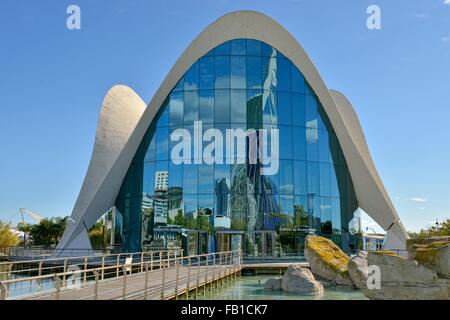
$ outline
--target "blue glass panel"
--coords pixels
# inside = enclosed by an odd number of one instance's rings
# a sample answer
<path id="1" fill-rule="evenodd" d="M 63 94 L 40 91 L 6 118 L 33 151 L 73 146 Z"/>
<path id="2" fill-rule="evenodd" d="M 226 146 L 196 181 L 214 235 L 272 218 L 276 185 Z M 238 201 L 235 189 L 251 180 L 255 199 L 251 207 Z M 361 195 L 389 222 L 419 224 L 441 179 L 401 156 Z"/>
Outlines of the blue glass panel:
<path id="1" fill-rule="evenodd" d="M 234 89 L 245 89 L 246 87 L 246 57 L 242 56 L 235 56 L 231 57 L 231 88 Z"/>
<path id="2" fill-rule="evenodd" d="M 276 57 L 277 55 L 277 50 L 274 48 L 265 43 L 262 43 L 262 56 L 269 57 Z"/>
<path id="3" fill-rule="evenodd" d="M 277 114 L 277 110 L 276 106 L 277 100 L 276 92 L 274 91 L 269 91 L 265 90 L 262 94 L 263 114 L 263 123 L 268 124 L 270 124 L 276 126 L 278 123 Z"/>
<path id="4" fill-rule="evenodd" d="M 202 57 L 199 62 L 200 84 L 200 89 L 214 89 L 214 79 L 215 75 L 214 70 L 214 66 L 215 62 L 214 57 Z"/>
<path id="5" fill-rule="evenodd" d="M 317 108 L 317 103 L 315 97 L 307 95 L 305 97 L 306 121 L 306 126 L 310 128 L 318 128 L 318 124 L 317 115 L 318 117 Z"/>
<path id="6" fill-rule="evenodd" d="M 152 195 L 154 194 L 155 184 L 155 179 L 154 181 L 155 173 L 155 163 L 151 162 L 144 164 L 143 186 L 143 193 L 148 195 Z"/>
<path id="7" fill-rule="evenodd" d="M 260 57 L 247 57 L 247 75 L 246 80 L 247 78 L 247 83 L 246 85 L 247 89 L 262 89 L 262 58 Z"/>
<path id="8" fill-rule="evenodd" d="M 214 191 L 214 166 L 212 165 L 203 164 L 198 166 L 198 183 L 199 181 L 198 189 L 198 193 L 201 194 L 212 194 Z M 212 199 L 211 195 L 209 197 Z"/>
<path id="9" fill-rule="evenodd" d="M 181 188 L 182 190 L 183 184 L 183 165 L 181 164 L 177 165 L 175 164 L 171 161 L 169 161 L 169 188 Z"/>
<path id="10" fill-rule="evenodd" d="M 198 114 L 199 120 L 200 120 L 205 124 L 209 124 L 214 123 L 214 91 L 212 90 L 200 90 L 199 95 L 199 116 Z"/>
<path id="11" fill-rule="evenodd" d="M 317 198 L 320 194 L 320 189 L 319 170 L 319 166 L 317 162 L 307 162 L 308 190 L 308 194 L 314 194 Z"/>
<path id="12" fill-rule="evenodd" d="M 198 174 L 197 170 L 198 166 L 193 164 L 184 164 L 183 167 L 183 193 L 186 194 L 197 194 L 198 180 L 197 174 Z"/>
<path id="13" fill-rule="evenodd" d="M 280 213 L 286 215 L 287 215 L 291 218 L 287 219 L 289 220 L 289 224 L 292 223 L 292 218 L 294 215 L 294 205 L 293 200 L 294 202 L 294 196 L 290 195 L 281 195 L 279 196 L 280 208 Z"/>
<path id="14" fill-rule="evenodd" d="M 157 127 L 159 127 L 168 126 L 169 124 L 170 115 L 168 106 L 169 104 L 169 99 L 168 101 L 167 99 L 162 108 L 163 111 L 161 112 L 160 113 L 157 123 Z"/>
<path id="15" fill-rule="evenodd" d="M 305 80 L 303 76 L 299 70 L 294 66 L 292 66 L 292 91 L 296 93 L 304 93 L 305 91 Z"/>
<path id="16" fill-rule="evenodd" d="M 196 62 L 190 68 L 187 72 L 184 77 L 184 89 L 185 91 L 192 90 L 198 90 L 199 88 L 199 64 L 200 63 Z"/>
<path id="17" fill-rule="evenodd" d="M 277 61 L 277 88 L 280 92 L 281 91 L 291 92 L 292 79 L 291 74 L 291 63 L 288 59 L 278 58 Z"/>
<path id="18" fill-rule="evenodd" d="M 157 161 L 164 160 L 168 160 L 169 156 L 168 154 L 169 142 L 169 128 L 167 127 L 162 127 L 157 129 L 156 136 L 156 159 Z"/>
<path id="19" fill-rule="evenodd" d="M 294 170 L 294 193 L 297 195 L 305 195 L 308 193 L 307 186 L 308 185 L 307 180 L 307 169 L 306 162 L 304 161 L 295 161 L 293 162 Z"/>
<path id="20" fill-rule="evenodd" d="M 292 127 L 290 126 L 279 126 L 280 151 L 280 159 L 292 159 L 293 154 L 292 151 Z"/>
<path id="21" fill-rule="evenodd" d="M 250 56 L 261 56 L 262 51 L 261 53 L 262 47 L 261 42 L 256 40 L 251 39 L 247 39 L 247 55 Z"/>
<path id="22" fill-rule="evenodd" d="M 184 93 L 182 92 L 175 92 L 171 94 L 170 99 L 170 125 L 172 126 L 176 126 L 183 125 L 183 120 L 184 98 Z"/>
<path id="23" fill-rule="evenodd" d="M 331 198 L 327 197 L 321 197 L 321 207 L 320 205 L 321 211 L 321 233 L 331 235 L 332 233 L 332 215 L 331 202 Z"/>
<path id="24" fill-rule="evenodd" d="M 306 160 L 306 129 L 303 127 L 293 127 L 293 158 L 296 160 Z"/>
<path id="25" fill-rule="evenodd" d="M 330 168 L 329 164 L 325 163 L 321 163 L 319 164 L 320 186 L 320 192 L 321 196 L 331 196 L 330 183 L 331 178 L 330 177 Z"/>
<path id="26" fill-rule="evenodd" d="M 329 137 L 327 132 L 322 130 L 319 130 L 319 161 L 322 162 L 330 163 L 331 162 L 331 158 L 329 141 Z"/>
<path id="27" fill-rule="evenodd" d="M 277 60 L 278 59 L 274 58 L 263 57 L 262 60 L 263 83 L 263 89 L 268 90 L 276 90 L 277 88 Z"/>
<path id="28" fill-rule="evenodd" d="M 279 165 L 279 188 L 278 193 L 281 194 L 290 195 L 294 194 L 293 169 L 293 162 L 290 160 L 280 160 Z"/>
<path id="29" fill-rule="evenodd" d="M 305 96 L 301 94 L 293 94 L 292 97 L 292 106 L 293 112 L 292 121 L 293 125 L 305 127 L 306 125 L 305 104 Z"/>
<path id="30" fill-rule="evenodd" d="M 224 43 L 215 48 L 215 55 L 218 56 L 225 56 L 230 55 L 231 49 L 230 41 L 228 41 Z"/>
<path id="31" fill-rule="evenodd" d="M 218 89 L 226 89 L 230 88 L 230 80 L 231 64 L 230 57 L 228 56 L 220 56 L 215 58 L 215 88 Z"/>
<path id="32" fill-rule="evenodd" d="M 277 95 L 278 100 L 277 109 L 278 119 L 278 123 L 284 125 L 291 125 L 292 123 L 292 106 L 291 93 L 287 92 L 278 92 Z"/>
<path id="33" fill-rule="evenodd" d="M 306 138 L 307 156 L 307 160 L 310 161 L 318 161 L 318 150 L 318 129 L 308 128 L 306 128 Z"/>
<path id="34" fill-rule="evenodd" d="M 230 91 L 228 90 L 216 90 L 215 93 L 215 123 L 229 123 L 230 119 Z"/>
<path id="35" fill-rule="evenodd" d="M 246 53 L 246 40 L 244 39 L 236 39 L 231 41 L 231 55 L 245 55 Z"/>
<path id="36" fill-rule="evenodd" d="M 190 125 L 194 123 L 194 121 L 198 120 L 198 106 L 199 102 L 198 91 L 186 91 L 184 95 L 184 123 Z"/>
<path id="37" fill-rule="evenodd" d="M 231 90 L 231 123 L 246 123 L 247 108 L 246 107 L 247 102 L 246 95 L 246 91 L 244 90 Z"/>

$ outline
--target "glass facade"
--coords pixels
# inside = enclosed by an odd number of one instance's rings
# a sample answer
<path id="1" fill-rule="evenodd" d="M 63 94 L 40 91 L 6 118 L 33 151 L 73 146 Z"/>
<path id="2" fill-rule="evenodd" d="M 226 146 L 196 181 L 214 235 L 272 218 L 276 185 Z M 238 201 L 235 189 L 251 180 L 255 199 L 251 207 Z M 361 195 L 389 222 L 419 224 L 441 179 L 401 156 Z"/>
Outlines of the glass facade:
<path id="1" fill-rule="evenodd" d="M 281 52 L 262 42 L 248 39 L 236 39 L 222 44 L 195 62 L 169 94 L 155 119 L 148 129 L 134 157 L 116 200 L 121 233 L 115 241 L 129 251 L 139 250 L 146 245 L 164 246 L 181 244 L 190 254 L 217 250 L 242 248 L 248 256 L 262 256 L 298 255 L 302 251 L 305 234 L 314 233 L 331 238 L 347 250 L 352 244 L 352 237 L 349 232 L 348 225 L 357 207 L 356 197 L 346 163 L 337 138 L 319 100 L 299 70 Z M 228 145 L 229 141 L 218 141 L 215 135 L 209 138 L 205 132 L 222 133 L 223 138 L 227 136 L 227 129 L 254 129 L 256 142 L 268 140 L 267 153 L 272 151 L 270 141 L 275 139 L 270 129 L 278 129 L 279 151 L 272 160 L 278 162 L 278 172 L 264 176 L 262 163 L 248 161 L 252 143 L 250 137 L 246 138 L 244 152 L 218 152 L 223 143 Z M 182 156 L 184 161 L 180 164 L 173 160 L 172 152 L 180 140 L 172 139 L 176 129 L 184 129 L 183 140 L 196 134 L 195 121 L 201 121 L 203 137 L 197 142 L 204 154 L 195 150 L 195 140 L 191 150 L 183 149 Z M 263 136 L 261 129 L 267 129 L 268 137 Z M 215 146 L 214 152 L 207 153 L 211 145 Z"/>

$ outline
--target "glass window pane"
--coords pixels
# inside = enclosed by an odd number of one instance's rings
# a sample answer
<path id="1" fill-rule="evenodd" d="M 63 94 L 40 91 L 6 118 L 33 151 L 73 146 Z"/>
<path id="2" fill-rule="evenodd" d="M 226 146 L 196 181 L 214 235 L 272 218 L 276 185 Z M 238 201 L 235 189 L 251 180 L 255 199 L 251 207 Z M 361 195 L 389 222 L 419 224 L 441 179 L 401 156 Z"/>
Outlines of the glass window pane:
<path id="1" fill-rule="evenodd" d="M 262 56 L 267 57 L 275 57 L 277 56 L 277 52 L 276 49 L 267 44 L 263 42 L 262 43 Z"/>
<path id="2" fill-rule="evenodd" d="M 184 164 L 183 167 L 183 193 L 186 194 L 197 194 L 198 181 L 197 176 L 197 167 L 199 166 L 192 164 Z"/>
<path id="3" fill-rule="evenodd" d="M 277 60 L 278 59 L 274 58 L 263 57 L 262 60 L 263 83 L 263 89 L 266 90 L 276 90 L 277 88 Z"/>
<path id="4" fill-rule="evenodd" d="M 169 106 L 169 98 L 164 104 L 162 108 L 162 110 L 164 111 L 160 112 L 159 118 L 157 122 L 157 127 L 169 126 L 169 120 L 170 116 L 169 109 L 168 104 Z"/>
<path id="5" fill-rule="evenodd" d="M 324 234 L 331 235 L 332 233 L 332 217 L 331 202 L 331 198 L 327 197 L 321 197 L 321 207 L 320 205 L 321 213 L 321 233 Z"/>
<path id="6" fill-rule="evenodd" d="M 310 128 L 306 128 L 306 138 L 307 156 L 307 160 L 310 161 L 318 161 L 318 130 L 316 129 Z"/>
<path id="7" fill-rule="evenodd" d="M 154 134 L 152 138 L 146 153 L 144 158 L 144 162 L 156 161 L 154 160 L 156 160 L 155 155 L 156 157 L 155 151 L 156 153 L 156 138 Z"/>
<path id="8" fill-rule="evenodd" d="M 198 90 L 199 86 L 199 64 L 200 63 L 196 62 L 190 68 L 187 72 L 184 77 L 184 87 L 185 91 L 190 90 Z"/>
<path id="9" fill-rule="evenodd" d="M 215 123 L 229 123 L 230 121 L 230 90 L 216 90 L 215 93 Z"/>
<path id="10" fill-rule="evenodd" d="M 235 56 L 231 57 L 231 88 L 236 89 L 245 89 L 246 87 L 246 57 L 244 56 Z"/>
<path id="11" fill-rule="evenodd" d="M 277 96 L 275 91 L 269 91 L 265 90 L 262 95 L 263 111 L 263 123 L 268 124 L 275 126 L 278 124 L 277 113 L 276 102 L 277 104 Z"/>
<path id="12" fill-rule="evenodd" d="M 294 227 L 305 229 L 303 228 L 309 228 L 309 218 L 308 214 L 307 197 L 305 196 L 295 196 L 294 199 Z"/>
<path id="13" fill-rule="evenodd" d="M 277 95 L 278 101 L 277 108 L 278 122 L 279 124 L 290 125 L 292 124 L 292 107 L 291 94 L 287 92 L 278 92 Z"/>
<path id="14" fill-rule="evenodd" d="M 313 194 L 318 197 L 320 194 L 320 189 L 319 172 L 319 168 L 318 163 L 314 162 L 307 162 L 307 166 L 308 186 L 308 194 Z"/>
<path id="15" fill-rule="evenodd" d="M 317 115 L 318 117 L 317 110 L 317 103 L 315 97 L 307 95 L 305 97 L 306 118 L 306 126 L 310 128 L 318 128 L 318 124 Z"/>
<path id="16" fill-rule="evenodd" d="M 231 66 L 230 57 L 228 56 L 220 56 L 215 58 L 215 88 L 218 89 L 226 89 L 230 88 L 230 78 Z"/>
<path id="17" fill-rule="evenodd" d="M 290 126 L 279 126 L 279 143 L 280 159 L 292 159 L 292 154 L 293 156 L 292 149 L 292 127 Z"/>
<path id="18" fill-rule="evenodd" d="M 305 103 L 305 96 L 302 94 L 293 94 L 292 97 L 292 103 L 293 115 L 292 119 L 293 125 L 305 127 L 306 126 Z"/>
<path id="19" fill-rule="evenodd" d="M 224 43 L 215 48 L 215 55 L 218 56 L 223 56 L 230 55 L 231 48 L 230 43 L 230 41 L 228 41 Z"/>
<path id="20" fill-rule="evenodd" d="M 175 92 L 171 94 L 170 99 L 170 125 L 172 126 L 176 126 L 183 125 L 183 119 L 184 93 L 182 92 Z"/>
<path id="21" fill-rule="evenodd" d="M 231 123 L 246 123 L 246 116 L 247 112 L 246 107 L 246 91 L 244 90 L 232 90 L 231 93 Z"/>
<path id="22" fill-rule="evenodd" d="M 320 130 L 319 131 L 319 161 L 322 162 L 330 163 L 331 161 L 330 149 L 328 133 L 326 131 Z"/>
<path id="23" fill-rule="evenodd" d="M 321 196 L 329 196 L 331 195 L 330 182 L 330 168 L 329 164 L 324 163 L 320 163 L 319 165 L 320 185 L 320 190 Z"/>
<path id="24" fill-rule="evenodd" d="M 247 89 L 262 89 L 262 58 L 260 57 L 247 57 L 247 68 L 246 66 L 247 72 L 247 85 L 246 83 Z"/>
<path id="25" fill-rule="evenodd" d="M 209 124 L 214 123 L 214 91 L 212 90 L 200 90 L 199 95 L 199 120 L 200 120 L 205 124 Z"/>
<path id="26" fill-rule="evenodd" d="M 201 58 L 199 63 L 200 81 L 200 89 L 214 89 L 214 57 L 204 57 L 202 58 Z"/>
<path id="27" fill-rule="evenodd" d="M 179 91 L 184 91 L 184 77 L 180 79 L 173 90 L 174 92 Z"/>
<path id="28" fill-rule="evenodd" d="M 157 161 L 164 160 L 168 160 L 169 135 L 169 128 L 167 127 L 160 127 L 156 132 L 156 159 Z"/>
<path id="29" fill-rule="evenodd" d="M 280 160 L 279 171 L 279 188 L 278 193 L 281 194 L 285 194 L 289 195 L 294 194 L 293 175 L 293 162 L 290 160 Z"/>
<path id="30" fill-rule="evenodd" d="M 279 196 L 280 206 L 280 213 L 283 215 L 287 215 L 290 217 L 283 217 L 288 219 L 287 220 L 287 221 L 282 222 L 283 225 L 290 224 L 292 223 L 292 219 L 294 215 L 294 208 L 293 204 L 294 198 L 292 195 L 281 195 Z"/>
<path id="31" fill-rule="evenodd" d="M 262 46 L 260 41 L 252 39 L 247 39 L 247 55 L 250 56 L 261 56 L 261 50 Z"/>
<path id="32" fill-rule="evenodd" d="M 293 158 L 296 160 L 306 160 L 306 129 L 303 127 L 293 127 Z"/>
<path id="33" fill-rule="evenodd" d="M 290 92 L 291 90 L 292 81 L 291 72 L 291 63 L 290 61 L 286 59 L 278 58 L 277 61 L 277 90 L 279 91 L 283 91 Z"/>
<path id="34" fill-rule="evenodd" d="M 307 188 L 307 169 L 306 162 L 304 161 L 295 161 L 293 162 L 294 168 L 294 193 L 297 195 L 306 195 L 308 191 Z"/>
<path id="35" fill-rule="evenodd" d="M 292 66 L 292 91 L 298 93 L 304 93 L 305 91 L 305 81 L 303 76 L 299 70 L 294 66 Z"/>
<path id="36" fill-rule="evenodd" d="M 155 163 L 151 162 L 144 164 L 143 183 L 143 193 L 147 195 L 152 195 L 154 194 L 155 184 L 155 179 L 154 181 L 155 173 Z"/>
<path id="37" fill-rule="evenodd" d="M 198 183 L 199 181 L 198 189 L 198 193 L 201 194 L 212 194 L 214 191 L 214 166 L 212 165 L 203 164 L 198 166 Z"/>
<path id="38" fill-rule="evenodd" d="M 231 41 L 231 55 L 245 55 L 246 53 L 246 40 L 244 39 L 236 39 Z"/>
<path id="39" fill-rule="evenodd" d="M 339 167 L 335 165 L 331 165 L 330 168 L 330 188 L 331 196 L 333 197 L 337 197 L 337 198 L 341 197 L 339 188 L 338 181 L 337 170 L 339 170 Z"/>
<path id="40" fill-rule="evenodd" d="M 185 216 L 190 219 L 193 219 L 197 217 L 197 195 L 191 195 L 183 194 L 183 199 L 185 211 Z"/>
<path id="41" fill-rule="evenodd" d="M 171 161 L 169 161 L 169 188 L 180 188 L 182 191 L 183 183 L 183 171 L 182 173 L 183 165 L 181 164 L 177 165 L 175 164 Z"/>
<path id="42" fill-rule="evenodd" d="M 190 125 L 194 123 L 194 121 L 198 120 L 198 104 L 199 102 L 198 91 L 185 91 L 184 96 L 184 123 Z"/>

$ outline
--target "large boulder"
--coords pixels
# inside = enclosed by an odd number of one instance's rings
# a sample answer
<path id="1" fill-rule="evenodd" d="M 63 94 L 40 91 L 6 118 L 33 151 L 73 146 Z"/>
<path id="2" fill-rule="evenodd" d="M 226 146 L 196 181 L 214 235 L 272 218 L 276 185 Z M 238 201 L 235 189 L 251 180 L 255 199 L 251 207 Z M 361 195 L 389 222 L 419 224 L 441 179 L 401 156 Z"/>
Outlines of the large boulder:
<path id="1" fill-rule="evenodd" d="M 354 285 L 348 273 L 347 267 L 350 257 L 344 253 L 341 249 L 330 240 L 319 236 L 307 235 L 305 242 L 304 256 L 309 263 L 311 270 L 314 274 L 326 280 L 334 282 L 335 284 L 346 285 Z"/>
<path id="2" fill-rule="evenodd" d="M 309 269 L 303 268 L 298 265 L 292 264 L 288 268 L 284 274 L 282 280 L 282 287 L 283 291 L 291 293 L 310 294 L 319 295 L 323 294 L 324 290 L 323 286 L 320 282 L 316 281 L 313 275 Z"/>
<path id="3" fill-rule="evenodd" d="M 433 238 L 419 239 L 411 239 L 407 240 L 407 247 L 410 258 L 418 261 L 419 263 L 424 264 L 433 269 L 436 270 L 437 274 L 444 277 L 450 277 L 450 237 L 431 237 Z"/>
<path id="4" fill-rule="evenodd" d="M 281 290 L 282 288 L 282 279 L 272 278 L 271 278 L 267 280 L 264 286 L 264 289 L 267 290 Z"/>
<path id="5" fill-rule="evenodd" d="M 369 252 L 367 256 L 367 262 L 368 266 L 378 266 L 380 271 L 380 289 L 367 289 L 367 281 L 365 286 L 360 283 L 361 289 L 366 296 L 372 299 L 407 300 L 448 300 L 448 295 L 447 286 L 439 280 L 436 271 L 413 260 L 388 252 L 378 252 Z M 353 266 L 350 266 L 351 272 L 353 275 Z M 361 268 L 358 270 L 365 270 Z"/>

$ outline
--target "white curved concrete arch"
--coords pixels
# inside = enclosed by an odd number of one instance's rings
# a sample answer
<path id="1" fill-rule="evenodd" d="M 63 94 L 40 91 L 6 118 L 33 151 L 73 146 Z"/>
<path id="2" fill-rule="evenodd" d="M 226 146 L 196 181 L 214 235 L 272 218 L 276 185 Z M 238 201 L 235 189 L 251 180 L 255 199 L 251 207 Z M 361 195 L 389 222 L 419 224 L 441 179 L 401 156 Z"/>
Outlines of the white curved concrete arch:
<path id="1" fill-rule="evenodd" d="M 370 154 L 364 134 L 357 116 L 351 104 L 343 94 L 334 90 L 330 90 L 331 95 L 335 102 L 336 109 L 339 113 L 341 117 L 343 126 L 339 140 L 349 168 L 350 173 L 354 186 L 359 207 L 371 216 L 387 233 L 384 245 L 385 249 L 405 249 L 406 241 L 408 237 L 407 233 L 402 224 L 378 174 Z M 336 131 L 335 121 L 330 119 Z"/>
<path id="2" fill-rule="evenodd" d="M 129 138 L 102 183 L 97 189 L 89 206 L 91 208 L 105 208 L 107 200 L 109 200 L 108 207 L 113 205 L 121 184 L 136 151 L 147 129 L 162 106 L 164 101 L 172 89 L 193 63 L 214 48 L 226 41 L 241 38 L 260 40 L 274 47 L 290 59 L 304 75 L 321 102 L 335 130 L 340 144 L 348 147 L 343 148 L 352 178 L 357 176 L 358 172 L 366 171 L 374 177 L 357 180 L 365 183 L 370 183 L 374 186 L 363 188 L 363 190 L 376 190 L 378 200 L 371 200 L 369 195 L 365 194 L 360 205 L 381 212 L 384 217 L 379 219 L 381 226 L 387 230 L 392 224 L 399 226 L 398 218 L 375 170 L 363 169 L 363 165 L 374 165 L 361 152 L 363 148 L 355 152 L 352 148 L 350 142 L 346 142 L 350 135 L 343 116 L 344 112 L 340 111 L 313 64 L 302 48 L 289 32 L 272 19 L 260 13 L 252 11 L 238 11 L 223 16 L 206 28 L 191 44 L 180 57 L 158 89 Z M 407 234 L 402 234 L 403 228 L 395 228 L 398 239 L 404 239 Z M 85 220 L 93 223 L 93 219 L 86 215 L 94 215 L 93 210 L 84 213 Z M 358 141 L 358 131 L 351 134 Z M 356 161 L 358 151 L 363 160 Z M 364 186 L 354 185 L 356 189 Z M 95 202 L 102 202 L 102 207 Z M 347 152 L 353 156 L 347 156 Z"/>
<path id="3" fill-rule="evenodd" d="M 111 207 L 120 186 L 110 182 L 110 175 L 120 153 L 134 130 L 146 107 L 141 98 L 131 89 L 122 85 L 117 85 L 109 90 L 103 101 L 97 126 L 93 152 L 85 179 L 63 236 L 58 245 L 57 249 L 74 249 L 81 254 L 78 250 L 91 248 L 86 229 L 90 227 Z M 61 255 L 64 251 L 56 251 Z"/>

